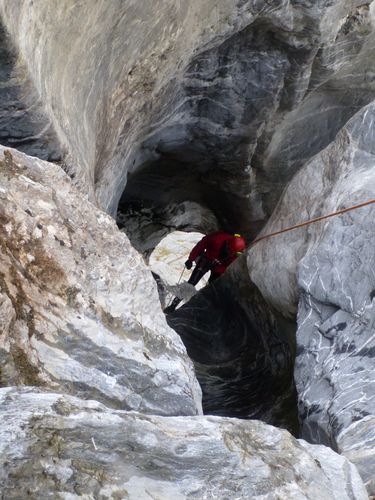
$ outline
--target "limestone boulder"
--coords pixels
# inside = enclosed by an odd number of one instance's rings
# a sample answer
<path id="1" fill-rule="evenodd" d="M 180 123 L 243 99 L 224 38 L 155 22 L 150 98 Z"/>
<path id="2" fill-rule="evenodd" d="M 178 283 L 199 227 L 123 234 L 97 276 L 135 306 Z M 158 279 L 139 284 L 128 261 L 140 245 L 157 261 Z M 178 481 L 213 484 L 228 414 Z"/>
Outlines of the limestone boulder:
<path id="1" fill-rule="evenodd" d="M 2 420 L 0 431 L 0 478 L 3 496 L 9 499 L 27 498 L 37 499 L 52 498 L 71 499 L 118 498 L 134 500 L 150 498 L 171 499 L 218 499 L 241 498 L 280 500 L 302 499 L 319 500 L 364 500 L 368 498 L 363 484 L 354 466 L 328 448 L 313 446 L 295 439 L 288 433 L 259 422 L 215 417 L 161 417 L 109 409 L 96 402 L 28 389 L 5 388 L 0 390 L 0 413 Z"/>
<path id="2" fill-rule="evenodd" d="M 112 407 L 166 415 L 195 414 L 200 411 L 200 390 L 190 361 L 179 337 L 167 325 L 161 310 L 155 283 L 141 256 L 132 248 L 126 236 L 120 232 L 112 218 L 97 209 L 78 192 L 67 175 L 55 165 L 0 147 L 0 321 L 0 334 L 1 385 L 35 385 L 98 400 Z"/>

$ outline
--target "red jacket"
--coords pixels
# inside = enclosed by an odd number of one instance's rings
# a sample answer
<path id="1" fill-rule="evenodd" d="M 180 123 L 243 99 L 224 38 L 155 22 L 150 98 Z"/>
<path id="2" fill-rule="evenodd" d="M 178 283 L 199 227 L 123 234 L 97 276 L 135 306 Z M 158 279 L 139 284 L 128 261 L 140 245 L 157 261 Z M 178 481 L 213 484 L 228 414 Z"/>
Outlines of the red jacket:
<path id="1" fill-rule="evenodd" d="M 233 238 L 233 234 L 228 233 L 221 231 L 219 231 L 206 236 L 200 240 L 196 246 L 192 250 L 189 256 L 189 260 L 194 261 L 203 254 L 211 263 L 216 260 L 219 261 L 213 265 L 212 272 L 215 274 L 222 274 L 226 269 L 237 257 L 236 255 L 231 255 L 223 257 L 221 253 L 222 247 L 225 242 Z"/>

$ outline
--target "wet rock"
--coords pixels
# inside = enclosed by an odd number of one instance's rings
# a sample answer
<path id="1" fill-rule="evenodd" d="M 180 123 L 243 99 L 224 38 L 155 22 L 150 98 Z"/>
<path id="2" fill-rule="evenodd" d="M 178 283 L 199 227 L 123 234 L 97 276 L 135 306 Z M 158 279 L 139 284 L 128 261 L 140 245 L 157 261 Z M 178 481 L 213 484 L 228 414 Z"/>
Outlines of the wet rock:
<path id="1" fill-rule="evenodd" d="M 200 391 L 192 367 L 180 338 L 167 325 L 160 307 L 155 283 L 143 260 L 109 216 L 98 210 L 73 187 L 69 178 L 57 166 L 0 147 L 0 250 L 0 311 L 1 333 L 0 339 L 1 385 L 21 384 L 41 386 L 101 401 L 109 406 L 165 415 L 194 414 L 200 411 Z"/>
<path id="2" fill-rule="evenodd" d="M 297 434 L 298 428 L 295 391 L 293 379 L 293 369 L 295 346 L 294 336 L 295 330 L 294 325 L 273 312 L 261 296 L 257 288 L 249 279 L 245 259 L 239 259 L 223 276 L 194 296 L 188 303 L 167 316 L 168 322 L 180 335 L 195 366 L 197 376 L 203 391 L 203 406 L 206 414 L 260 419 L 268 423 L 285 428 Z"/>
<path id="3" fill-rule="evenodd" d="M 303 499 L 330 500 L 333 494 L 341 500 L 364 500 L 368 497 L 354 465 L 327 448 L 314 446 L 295 439 L 288 433 L 255 421 L 245 421 L 215 417 L 166 417 L 148 416 L 137 413 L 111 410 L 96 402 L 50 393 L 7 388 L 0 390 L 0 413 L 3 421 L 0 430 L 0 475 L 2 491 L 6 498 L 63 498 L 81 496 L 89 498 L 120 498 L 139 499 L 148 497 L 185 499 L 189 498 L 236 498 Z"/>

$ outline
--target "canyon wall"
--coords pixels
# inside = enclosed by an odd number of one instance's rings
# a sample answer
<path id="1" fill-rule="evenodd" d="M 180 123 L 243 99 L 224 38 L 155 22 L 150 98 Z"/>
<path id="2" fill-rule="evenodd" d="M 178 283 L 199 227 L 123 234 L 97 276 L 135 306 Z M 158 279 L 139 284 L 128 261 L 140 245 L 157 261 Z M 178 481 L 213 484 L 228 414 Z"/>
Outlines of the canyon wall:
<path id="1" fill-rule="evenodd" d="M 163 213 L 187 200 L 201 204 L 215 214 L 221 227 L 233 227 L 253 237 L 271 213 L 284 186 L 303 162 L 328 144 L 345 121 L 373 97 L 372 69 L 373 21 L 371 2 L 341 0 L 316 2 L 279 0 L 271 4 L 264 1 L 166 2 L 105 1 L 85 2 L 37 0 L 2 1 L 0 9 L 4 22 L 29 69 L 29 73 L 66 151 L 67 168 L 76 182 L 103 209 L 114 215 L 126 184 L 128 188 L 122 200 L 126 209 L 141 212 L 144 206 Z M 162 223 L 168 225 L 168 213 Z"/>
<path id="2" fill-rule="evenodd" d="M 355 467 L 326 446 L 353 460 L 370 494 L 375 494 L 374 437 L 373 230 L 372 206 L 256 244 L 221 278 L 168 318 L 169 328 L 162 313 L 152 276 L 138 249 L 146 258 L 163 236 L 174 230 L 209 232 L 218 228 L 242 233 L 250 240 L 262 229 L 262 235 L 374 197 L 374 145 L 375 3 L 361 0 L 198 1 L 72 0 L 0 0 L 1 31 L 0 188 L 1 258 L 0 263 L 0 351 L 1 411 L 10 430 L 21 412 L 21 422 L 13 440 L 5 426 L 0 441 L 5 466 L 2 479 L 9 495 L 15 480 L 31 469 L 34 447 L 39 457 L 35 479 L 28 473 L 20 490 L 40 498 L 38 479 L 48 475 L 47 492 L 62 494 L 144 497 L 143 480 L 155 495 L 188 497 L 216 495 L 225 482 L 227 496 L 272 495 L 289 498 L 367 498 Z M 255 418 L 299 433 L 295 403 L 297 397 L 301 437 L 325 447 L 296 442 L 288 433 L 251 421 L 201 416 L 201 394 L 195 372 L 203 390 L 203 408 L 214 415 Z M 294 458 L 282 464 L 272 450 L 285 441 Z M 134 442 L 121 439 L 123 424 L 134 430 Z M 39 441 L 45 425 L 52 432 L 47 444 Z M 206 457 L 205 448 L 214 438 L 215 456 Z M 127 462 L 149 450 L 154 458 Z M 169 428 L 176 442 L 164 451 Z M 171 472 L 170 463 L 179 463 L 183 472 Z M 210 462 L 203 472 L 198 469 L 199 460 Z M 76 446 L 84 449 L 82 461 L 75 455 Z M 24 414 L 13 402 L 25 401 Z M 102 452 L 108 435 L 111 451 Z M 95 466 L 86 467 L 97 451 Z M 198 478 L 195 490 L 191 483 L 191 476 Z M 12 146 L 40 160 L 8 148 Z M 122 232 L 111 218 L 117 216 Z M 136 432 L 146 436 L 141 444 Z M 117 471 L 121 478 L 112 485 Z"/>

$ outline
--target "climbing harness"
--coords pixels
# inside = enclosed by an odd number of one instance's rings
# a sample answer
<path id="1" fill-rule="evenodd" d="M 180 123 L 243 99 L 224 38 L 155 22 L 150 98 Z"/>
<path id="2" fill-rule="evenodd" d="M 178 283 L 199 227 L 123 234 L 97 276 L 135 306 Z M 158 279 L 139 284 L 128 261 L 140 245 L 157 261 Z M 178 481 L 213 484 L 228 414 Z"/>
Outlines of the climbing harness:
<path id="1" fill-rule="evenodd" d="M 315 223 L 325 219 L 339 215 L 362 207 L 375 203 L 375 199 L 374 199 L 343 209 L 339 210 L 323 216 L 317 217 L 295 225 L 261 236 L 252 241 L 249 246 L 250 247 L 254 246 L 257 243 L 265 239 L 287 232 L 291 231 L 295 229 Z"/>

